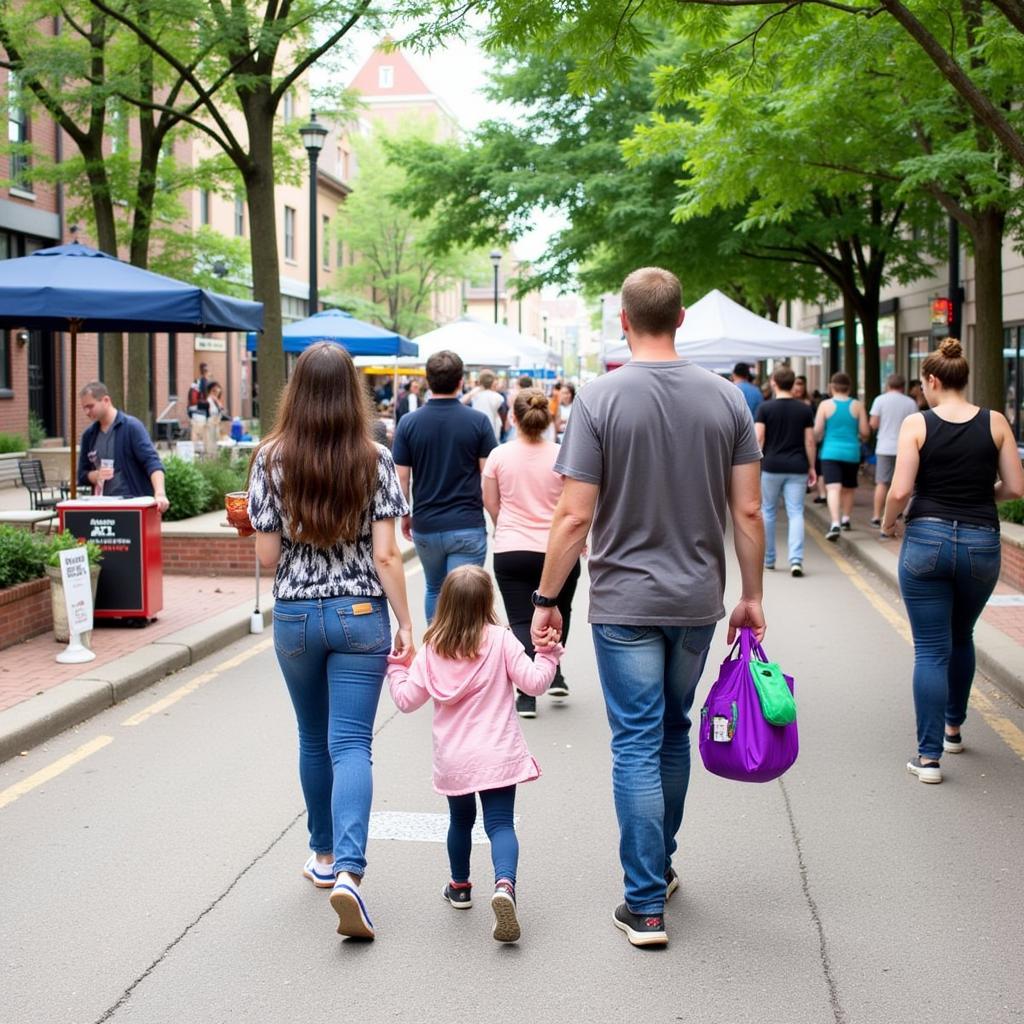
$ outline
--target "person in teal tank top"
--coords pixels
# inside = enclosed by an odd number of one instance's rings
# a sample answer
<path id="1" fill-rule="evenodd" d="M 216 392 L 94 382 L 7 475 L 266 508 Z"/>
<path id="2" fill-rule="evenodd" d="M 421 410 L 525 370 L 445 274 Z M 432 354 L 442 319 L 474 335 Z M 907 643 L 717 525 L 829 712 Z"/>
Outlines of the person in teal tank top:
<path id="1" fill-rule="evenodd" d="M 841 529 L 851 530 L 851 516 L 861 457 L 861 442 L 868 439 L 870 430 L 865 408 L 861 402 L 850 395 L 852 383 L 848 375 L 840 372 L 833 375 L 830 382 L 832 397 L 822 402 L 818 409 L 815 424 L 815 437 L 820 446 L 820 455 L 831 525 L 826 538 L 834 543 L 838 540 Z"/>

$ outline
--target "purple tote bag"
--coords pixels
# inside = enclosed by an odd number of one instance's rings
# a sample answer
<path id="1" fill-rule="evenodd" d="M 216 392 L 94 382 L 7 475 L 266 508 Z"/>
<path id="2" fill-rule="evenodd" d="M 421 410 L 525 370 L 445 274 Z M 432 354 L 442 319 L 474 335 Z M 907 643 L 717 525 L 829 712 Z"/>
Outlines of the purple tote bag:
<path id="1" fill-rule="evenodd" d="M 701 711 L 699 742 L 700 755 L 708 772 L 733 780 L 748 782 L 766 782 L 781 776 L 796 760 L 798 753 L 798 736 L 796 720 L 785 726 L 775 726 L 765 720 L 750 668 L 752 657 L 767 661 L 764 651 L 756 641 L 751 630 L 742 628 L 739 641 L 740 657 L 735 659 L 736 645 L 725 661 Z M 787 687 L 793 692 L 793 678 L 785 676 Z"/>

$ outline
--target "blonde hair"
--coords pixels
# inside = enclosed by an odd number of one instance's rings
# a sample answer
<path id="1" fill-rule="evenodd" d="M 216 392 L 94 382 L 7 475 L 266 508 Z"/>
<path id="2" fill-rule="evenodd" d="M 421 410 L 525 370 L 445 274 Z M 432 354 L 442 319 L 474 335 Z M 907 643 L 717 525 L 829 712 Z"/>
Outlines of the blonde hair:
<path id="1" fill-rule="evenodd" d="M 491 577 L 479 566 L 465 565 L 452 570 L 445 579 L 440 592 L 433 621 L 424 634 L 423 642 L 441 656 L 453 660 L 467 660 L 475 658 L 479 654 L 483 641 L 483 635 L 487 625 L 497 625 L 497 619 L 494 609 L 494 592 Z"/>
<path id="2" fill-rule="evenodd" d="M 529 441 L 537 441 L 549 427 L 552 419 L 548 399 L 540 388 L 523 388 L 516 395 L 513 406 L 515 418 L 520 432 Z"/>
<path id="3" fill-rule="evenodd" d="M 969 375 L 969 365 L 963 354 L 961 342 L 956 338 L 948 337 L 941 342 L 938 349 L 927 356 L 921 367 L 921 377 L 935 376 L 947 390 L 961 391 L 967 386 Z"/>

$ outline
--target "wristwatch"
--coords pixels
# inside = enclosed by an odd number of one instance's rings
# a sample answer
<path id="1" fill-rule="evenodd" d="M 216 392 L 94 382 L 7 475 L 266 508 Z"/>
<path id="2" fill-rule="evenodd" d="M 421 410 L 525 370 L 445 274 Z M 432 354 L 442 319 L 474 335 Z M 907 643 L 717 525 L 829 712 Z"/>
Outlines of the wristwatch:
<path id="1" fill-rule="evenodd" d="M 550 598 L 542 596 L 539 591 L 535 590 L 531 596 L 532 603 L 536 607 L 549 608 L 557 606 L 557 598 Z"/>

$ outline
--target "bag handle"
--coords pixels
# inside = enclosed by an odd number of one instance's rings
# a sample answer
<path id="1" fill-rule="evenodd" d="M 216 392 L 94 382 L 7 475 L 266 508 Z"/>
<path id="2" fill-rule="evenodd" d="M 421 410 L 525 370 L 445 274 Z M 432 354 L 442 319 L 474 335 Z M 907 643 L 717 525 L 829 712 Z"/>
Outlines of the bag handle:
<path id="1" fill-rule="evenodd" d="M 758 660 L 765 662 L 769 661 L 760 643 L 756 641 L 753 630 L 748 627 L 741 627 L 738 639 L 734 644 L 730 653 L 730 661 L 734 656 L 738 646 L 740 650 L 741 659 L 748 663 L 752 660 L 752 656 L 756 655 Z"/>

